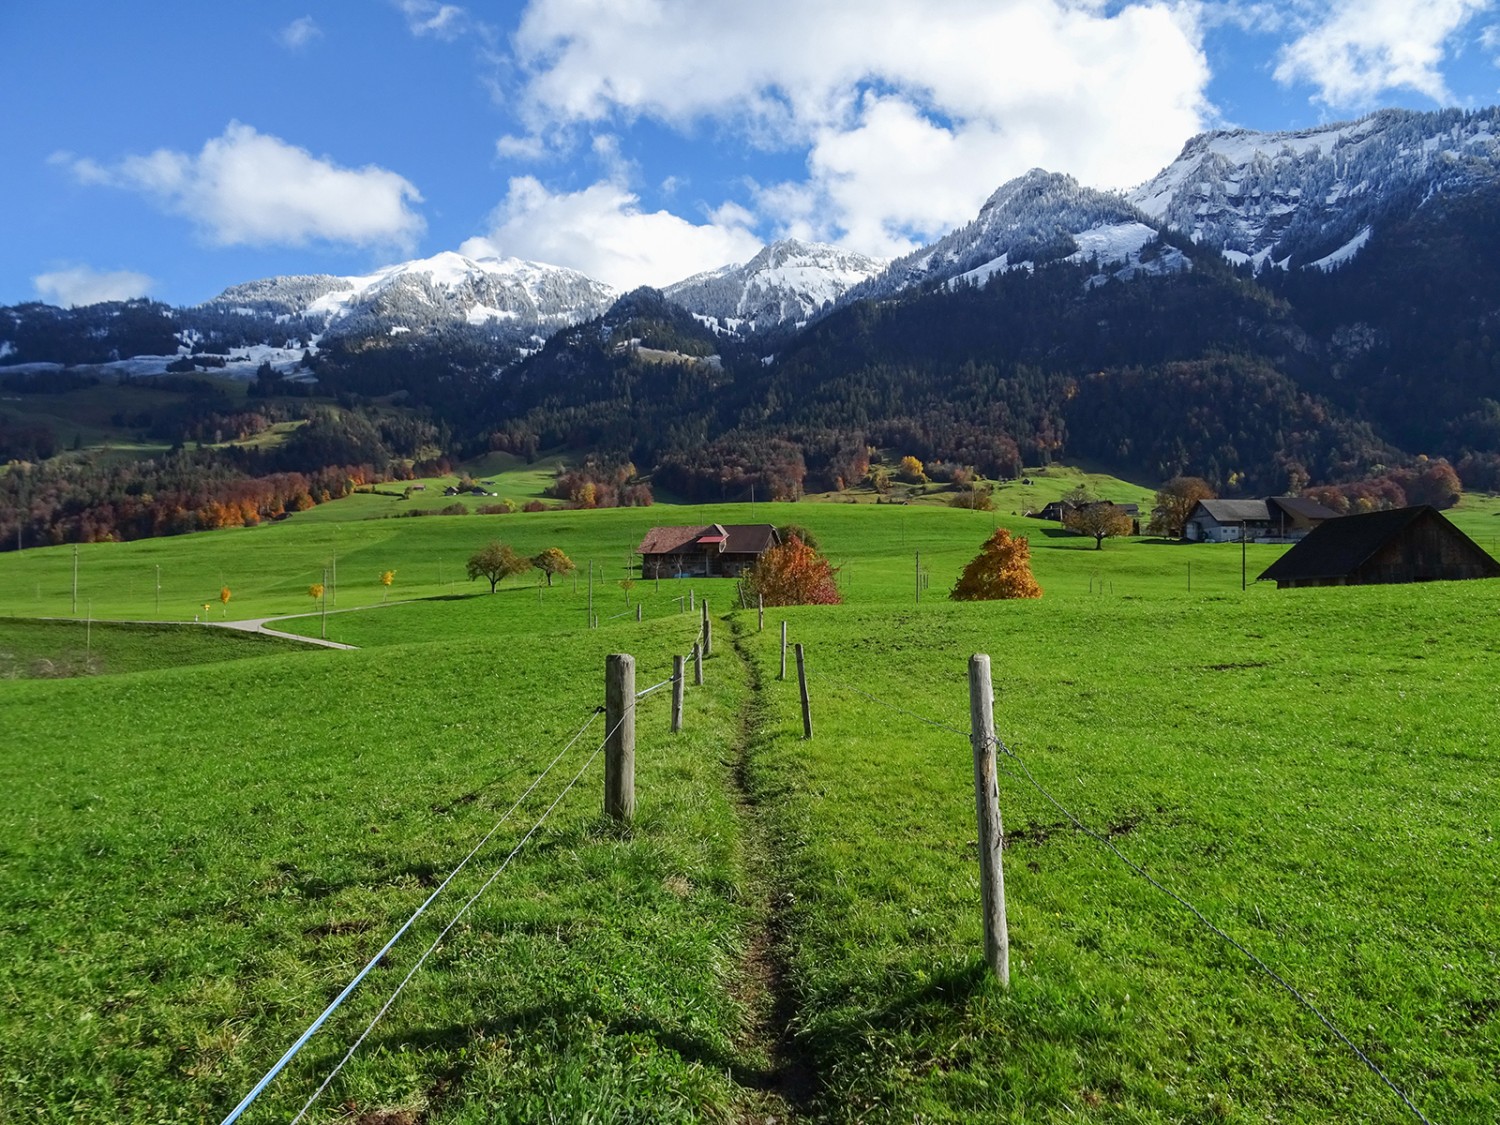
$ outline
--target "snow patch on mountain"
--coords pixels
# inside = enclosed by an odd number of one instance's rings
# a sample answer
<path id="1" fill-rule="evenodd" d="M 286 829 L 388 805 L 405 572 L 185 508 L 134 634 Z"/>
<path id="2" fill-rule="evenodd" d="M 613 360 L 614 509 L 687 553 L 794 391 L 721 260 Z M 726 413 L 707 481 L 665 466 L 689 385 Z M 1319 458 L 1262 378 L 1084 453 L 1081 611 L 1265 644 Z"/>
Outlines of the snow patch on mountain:
<path id="1" fill-rule="evenodd" d="M 1434 194 L 1476 179 L 1500 176 L 1500 108 L 1475 111 L 1447 110 L 1425 113 L 1387 109 L 1356 121 L 1294 132 L 1268 133 L 1238 130 L 1205 133 L 1191 139 L 1175 162 L 1128 196 L 1150 218 L 1220 251 L 1231 261 L 1328 269 L 1352 259 L 1393 208 L 1412 207 Z"/>
<path id="2" fill-rule="evenodd" d="M 830 245 L 788 239 L 769 244 L 747 263 L 727 266 L 690 277 L 665 288 L 662 294 L 690 311 L 715 330 L 739 334 L 765 330 L 787 322 L 802 323 L 833 305 L 851 288 L 881 272 L 884 262 Z"/>
<path id="3" fill-rule="evenodd" d="M 363 276 L 343 277 L 315 275 L 273 278 L 232 287 L 204 307 L 307 321 L 335 335 L 391 334 L 393 326 L 412 332 L 438 331 L 455 326 L 498 330 L 527 339 L 539 331 L 546 333 L 600 314 L 617 297 L 613 289 L 574 270 L 515 259 L 473 259 L 450 251 L 429 258 L 400 263 Z"/>
<path id="4" fill-rule="evenodd" d="M 976 219 L 929 246 L 895 261 L 882 275 L 850 292 L 848 299 L 887 296 L 914 286 L 941 282 L 952 288 L 962 284 L 983 284 L 999 273 L 1056 262 L 1097 263 L 1102 272 L 1098 279 L 1189 268 L 1187 260 L 1178 250 L 1161 246 L 1159 233 L 1145 214 L 1120 195 L 1082 187 L 1073 177 L 1035 169 L 997 189 L 981 209 Z"/>

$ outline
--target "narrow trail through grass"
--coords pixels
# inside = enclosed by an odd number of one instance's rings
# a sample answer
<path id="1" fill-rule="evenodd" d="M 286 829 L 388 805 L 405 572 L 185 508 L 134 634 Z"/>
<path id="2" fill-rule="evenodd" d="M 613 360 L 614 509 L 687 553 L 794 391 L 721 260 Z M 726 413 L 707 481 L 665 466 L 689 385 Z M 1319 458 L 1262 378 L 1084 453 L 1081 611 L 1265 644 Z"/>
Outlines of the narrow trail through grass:
<path id="1" fill-rule="evenodd" d="M 742 1122 L 794 1121 L 805 1117 L 821 1086 L 809 1055 L 800 1048 L 796 1030 L 799 1001 L 791 982 L 786 915 L 791 892 L 776 874 L 782 869 L 781 842 L 773 830 L 753 778 L 753 758 L 758 738 L 766 725 L 768 705 L 759 670 L 744 646 L 745 620 L 737 615 L 722 617 L 729 628 L 730 650 L 736 665 L 734 674 L 744 676 L 748 685 L 729 770 L 735 789 L 731 797 L 744 829 L 745 885 L 752 918 L 741 965 L 740 1000 L 749 1016 L 741 1049 L 746 1057 L 758 1060 L 758 1069 L 740 1080 L 744 1095 L 738 1112 Z"/>

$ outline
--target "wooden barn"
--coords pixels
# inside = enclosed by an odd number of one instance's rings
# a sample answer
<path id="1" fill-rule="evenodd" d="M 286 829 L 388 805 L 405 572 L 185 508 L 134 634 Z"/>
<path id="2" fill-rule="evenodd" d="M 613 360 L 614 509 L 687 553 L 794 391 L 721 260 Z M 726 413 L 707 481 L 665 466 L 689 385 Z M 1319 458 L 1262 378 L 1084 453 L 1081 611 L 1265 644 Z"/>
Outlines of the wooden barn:
<path id="1" fill-rule="evenodd" d="M 755 564 L 762 552 L 780 543 L 775 528 L 772 524 L 745 525 L 710 525 L 700 526 L 673 526 L 652 528 L 636 550 L 642 557 L 642 578 L 705 577 L 735 577 Z"/>
<path id="2" fill-rule="evenodd" d="M 1400 583 L 1500 577 L 1500 563 L 1431 506 L 1419 506 L 1340 517 L 1322 522 L 1259 576 L 1259 580 L 1275 580 L 1279 588 Z"/>

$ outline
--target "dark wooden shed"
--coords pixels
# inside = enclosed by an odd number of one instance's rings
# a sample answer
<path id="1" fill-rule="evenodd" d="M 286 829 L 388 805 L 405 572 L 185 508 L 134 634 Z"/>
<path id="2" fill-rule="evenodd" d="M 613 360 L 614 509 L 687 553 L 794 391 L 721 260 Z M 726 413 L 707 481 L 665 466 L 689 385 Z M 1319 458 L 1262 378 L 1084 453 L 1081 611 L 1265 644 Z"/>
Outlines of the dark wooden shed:
<path id="1" fill-rule="evenodd" d="M 1340 517 L 1322 522 L 1259 576 L 1259 580 L 1275 580 L 1278 588 L 1400 583 L 1500 577 L 1500 563 L 1431 506 L 1419 506 Z"/>

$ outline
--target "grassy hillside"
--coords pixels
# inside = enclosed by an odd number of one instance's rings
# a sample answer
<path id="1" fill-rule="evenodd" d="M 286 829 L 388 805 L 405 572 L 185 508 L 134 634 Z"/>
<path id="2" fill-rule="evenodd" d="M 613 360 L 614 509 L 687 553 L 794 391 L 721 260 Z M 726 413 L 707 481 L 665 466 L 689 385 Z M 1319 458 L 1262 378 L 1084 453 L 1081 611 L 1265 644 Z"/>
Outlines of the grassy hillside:
<path id="1" fill-rule="evenodd" d="M 1066 817 L 1074 815 L 1281 973 L 1397 1082 L 1432 1121 L 1485 1123 L 1500 1117 L 1500 971 L 1495 960 L 1500 774 L 1493 726 L 1500 675 L 1496 582 L 1282 593 L 1253 581 L 1281 548 L 1241 549 L 1144 541 L 1093 542 L 1019 516 L 912 505 L 795 504 L 377 520 L 351 499 L 255 529 L 80 549 L 78 622 L 35 620 L 72 614 L 72 548 L 0 555 L 0 647 L 21 675 L 44 659 L 72 677 L 0 679 L 0 986 L 0 1106 L 24 1120 L 105 1122 L 221 1119 L 492 827 L 494 835 L 243 1119 L 289 1120 L 306 1102 L 442 931 L 555 801 L 556 808 L 441 942 L 311 1111 L 310 1120 L 394 1123 L 565 1120 L 1407 1121 L 1414 1117 L 1305 1007 Z M 846 606 L 767 611 L 764 633 L 725 581 L 621 582 L 633 547 L 652 523 L 804 523 L 838 565 Z M 689 596 L 709 599 L 716 644 L 679 736 L 668 733 L 668 692 L 640 701 L 636 822 L 626 830 L 602 817 L 599 703 L 605 654 L 635 653 L 639 688 L 659 684 L 695 636 Z M 981 958 L 965 663 L 973 651 L 993 657 L 1002 767 L 1013 981 L 1007 992 L 986 975 Z M 997 523 L 1030 536 L 1041 601 L 951 604 L 944 593 Z M 579 581 L 468 583 L 462 561 L 492 536 L 528 554 L 556 544 L 583 565 Z M 190 623 L 318 609 L 305 591 L 337 557 L 338 605 L 278 627 L 361 646 L 330 652 Z M 781 620 L 807 652 L 816 737 L 803 741 L 795 682 L 779 681 Z M 1496 505 L 1471 499 L 1457 518 L 1478 539 Z M 164 628 L 99 624 L 155 618 L 158 566 Z M 585 628 L 590 560 L 600 629 Z"/>

